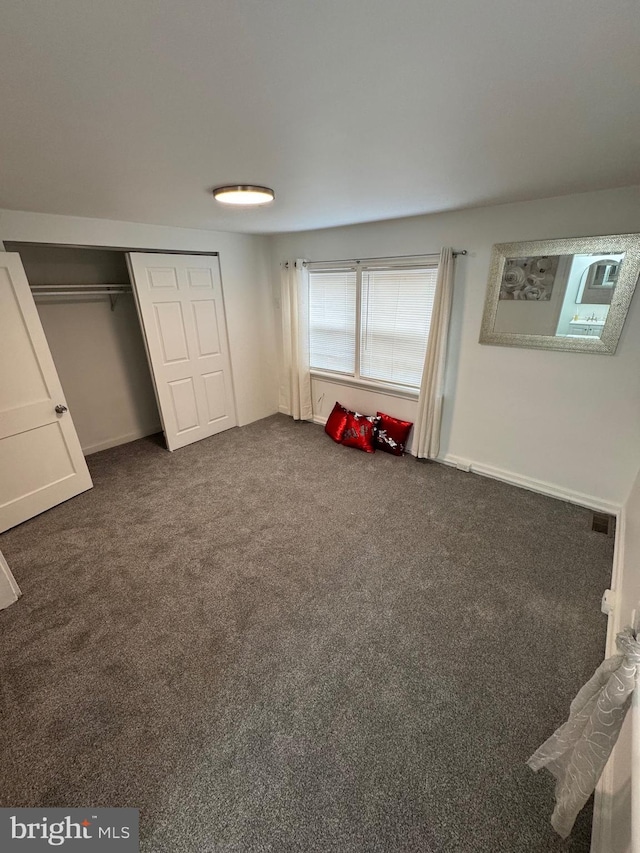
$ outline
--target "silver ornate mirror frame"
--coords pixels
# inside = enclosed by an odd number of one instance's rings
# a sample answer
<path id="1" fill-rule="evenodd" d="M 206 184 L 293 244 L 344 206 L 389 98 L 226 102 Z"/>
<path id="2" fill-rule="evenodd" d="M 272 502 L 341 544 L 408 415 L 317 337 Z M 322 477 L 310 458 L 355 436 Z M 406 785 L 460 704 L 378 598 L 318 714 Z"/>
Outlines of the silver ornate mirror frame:
<path id="1" fill-rule="evenodd" d="M 493 245 L 484 311 L 479 342 L 483 344 L 517 347 L 606 354 L 611 355 L 615 353 L 640 272 L 640 234 L 627 234 L 498 244 Z M 606 320 L 600 338 L 589 339 L 547 335 L 534 335 L 498 332 L 494 331 L 501 284 L 506 259 L 526 258 L 531 256 L 623 253 L 624 256 Z"/>

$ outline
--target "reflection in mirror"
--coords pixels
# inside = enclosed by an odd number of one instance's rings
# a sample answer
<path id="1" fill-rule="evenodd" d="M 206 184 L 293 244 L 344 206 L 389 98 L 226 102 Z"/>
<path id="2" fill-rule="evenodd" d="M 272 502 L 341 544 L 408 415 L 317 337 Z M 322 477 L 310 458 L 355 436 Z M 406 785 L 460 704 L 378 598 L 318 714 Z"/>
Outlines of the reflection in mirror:
<path id="1" fill-rule="evenodd" d="M 625 254 L 598 256 L 591 254 L 577 254 L 519 258 L 506 258 L 494 328 L 498 332 L 525 334 L 581 337 L 588 336 L 600 337 L 607 317 L 618 268 Z M 536 306 L 524 303 L 538 302 Z"/>
<path id="2" fill-rule="evenodd" d="M 516 346 L 527 346 L 609 353 L 614 352 L 640 269 L 640 235 L 617 235 L 610 237 L 584 238 L 498 245 L 494 247 L 480 342 Z"/>
<path id="3" fill-rule="evenodd" d="M 582 303 L 603 304 L 610 304 L 613 290 L 617 281 L 618 272 L 623 255 L 619 255 L 614 258 L 608 258 L 593 262 L 587 269 L 584 283 L 579 289 L 577 302 Z"/>

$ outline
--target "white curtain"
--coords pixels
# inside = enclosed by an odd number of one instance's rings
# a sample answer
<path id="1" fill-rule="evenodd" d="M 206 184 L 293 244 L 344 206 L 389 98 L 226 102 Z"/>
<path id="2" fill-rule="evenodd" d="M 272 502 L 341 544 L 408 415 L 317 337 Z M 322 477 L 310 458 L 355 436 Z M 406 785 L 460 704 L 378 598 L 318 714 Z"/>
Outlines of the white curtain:
<path id="1" fill-rule="evenodd" d="M 285 262 L 282 270 L 281 283 L 282 336 L 283 344 L 283 371 L 282 406 L 295 420 L 311 420 L 313 415 L 311 397 L 311 385 L 309 361 L 309 277 L 304 261 L 298 260 Z"/>
<path id="2" fill-rule="evenodd" d="M 617 634 L 616 644 L 620 653 L 603 662 L 572 702 L 568 719 L 534 754 L 527 763 L 535 772 L 545 766 L 556 778 L 556 806 L 551 818 L 552 827 L 564 838 L 570 833 L 577 815 L 589 798 L 595 787 L 617 740 L 626 714 L 630 705 L 634 689 L 640 690 L 637 686 L 640 669 L 640 641 L 630 627 Z"/>
<path id="3" fill-rule="evenodd" d="M 421 458 L 436 458 L 439 453 L 448 332 L 452 301 L 454 257 L 451 248 L 442 248 L 440 256 L 434 304 L 418 404 L 418 412 L 415 423 L 416 457 Z"/>

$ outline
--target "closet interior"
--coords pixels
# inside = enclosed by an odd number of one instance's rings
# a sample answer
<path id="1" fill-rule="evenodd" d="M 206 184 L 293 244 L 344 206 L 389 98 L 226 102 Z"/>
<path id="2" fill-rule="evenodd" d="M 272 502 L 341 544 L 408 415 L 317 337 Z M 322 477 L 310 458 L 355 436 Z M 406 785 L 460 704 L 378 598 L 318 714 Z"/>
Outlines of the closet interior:
<path id="1" fill-rule="evenodd" d="M 5 251 L 19 253 L 77 432 L 85 456 L 151 434 L 161 432 L 162 427 L 124 251 L 85 247 L 80 248 L 6 241 Z"/>

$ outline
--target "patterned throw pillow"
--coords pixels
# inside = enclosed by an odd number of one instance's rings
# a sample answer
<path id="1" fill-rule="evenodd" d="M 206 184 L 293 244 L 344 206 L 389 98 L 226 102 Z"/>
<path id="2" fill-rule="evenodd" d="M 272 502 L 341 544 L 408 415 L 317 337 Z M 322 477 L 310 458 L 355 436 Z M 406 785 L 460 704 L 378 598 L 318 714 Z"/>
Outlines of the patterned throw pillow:
<path id="1" fill-rule="evenodd" d="M 376 448 L 400 457 L 404 454 L 407 442 L 413 423 L 397 419 L 378 411 L 379 424 L 377 431 L 375 444 Z"/>
<path id="2" fill-rule="evenodd" d="M 349 410 L 344 407 L 337 401 L 325 425 L 325 432 L 335 441 L 339 443 L 342 438 L 346 424 L 348 414 L 352 414 Z"/>
<path id="3" fill-rule="evenodd" d="M 348 413 L 346 423 L 341 442 L 344 446 L 357 448 L 369 453 L 375 452 L 375 436 L 379 418 L 372 416 L 367 416 L 356 413 Z"/>

